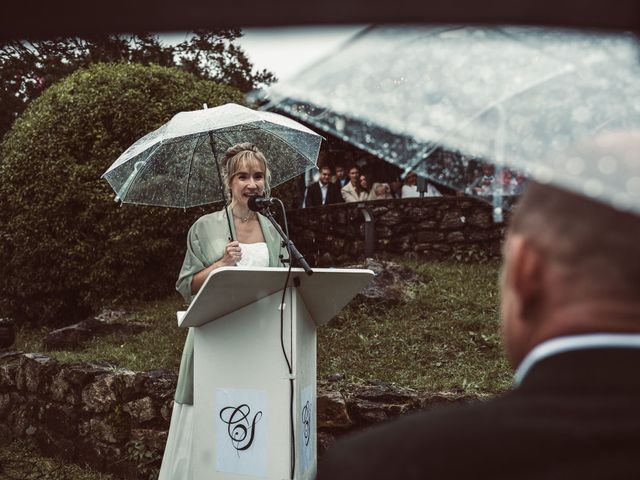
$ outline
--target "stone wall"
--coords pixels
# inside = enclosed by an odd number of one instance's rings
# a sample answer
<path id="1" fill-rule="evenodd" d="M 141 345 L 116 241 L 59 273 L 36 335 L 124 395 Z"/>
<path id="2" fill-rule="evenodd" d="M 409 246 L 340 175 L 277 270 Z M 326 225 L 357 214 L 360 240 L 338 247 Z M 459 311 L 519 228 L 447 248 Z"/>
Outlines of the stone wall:
<path id="1" fill-rule="evenodd" d="M 61 364 L 46 356 L 37 354 L 5 353 L 0 356 L 0 439 L 32 437 L 45 455 L 59 455 L 72 462 L 89 464 L 102 471 L 115 473 L 124 478 L 147 478 L 159 464 L 167 435 L 177 374 L 166 371 L 136 373 L 102 364 Z"/>
<path id="2" fill-rule="evenodd" d="M 124 479 L 142 479 L 155 478 L 166 442 L 177 375 L 165 370 L 137 373 L 103 364 L 61 364 L 42 354 L 0 353 L 0 442 L 15 438 L 32 437 L 45 455 L 56 455 L 81 464 L 88 464 L 101 471 L 113 473 Z M 339 436 L 414 410 L 440 404 L 472 400 L 478 398 L 446 393 L 423 394 L 381 383 L 364 386 L 336 388 L 335 384 L 325 383 L 318 386 L 318 444 L 319 456 Z"/>
<path id="3" fill-rule="evenodd" d="M 290 235 L 295 244 L 312 266 L 324 266 L 348 263 L 370 255 L 383 258 L 400 254 L 414 258 L 439 259 L 450 257 L 470 260 L 500 256 L 500 247 L 504 232 L 504 224 L 493 223 L 492 206 L 475 198 L 447 196 L 408 199 L 386 200 L 331 205 L 290 211 L 288 217 Z M 370 237 L 372 251 L 365 255 L 367 237 Z M 365 221 L 368 216 L 372 222 Z"/>

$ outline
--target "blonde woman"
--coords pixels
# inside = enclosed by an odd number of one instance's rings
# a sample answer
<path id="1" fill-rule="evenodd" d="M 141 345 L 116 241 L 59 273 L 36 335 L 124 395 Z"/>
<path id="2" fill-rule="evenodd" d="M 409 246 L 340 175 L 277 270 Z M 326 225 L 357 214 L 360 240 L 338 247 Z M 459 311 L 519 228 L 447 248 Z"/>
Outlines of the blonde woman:
<path id="1" fill-rule="evenodd" d="M 254 144 L 240 143 L 227 150 L 224 160 L 224 182 L 231 200 L 222 210 L 200 217 L 189 230 L 185 258 L 175 287 L 189 303 L 195 296 L 210 273 L 219 267 L 236 265 L 270 267 L 281 266 L 280 255 L 287 257 L 277 232 L 267 219 L 248 208 L 248 200 L 254 196 L 268 195 L 270 174 L 266 158 Z M 159 480 L 192 479 L 191 457 L 193 424 L 196 420 L 193 416 L 193 333 L 190 328 L 182 356 L 169 433 L 161 468 Z M 232 232 L 228 231 L 230 222 Z"/>

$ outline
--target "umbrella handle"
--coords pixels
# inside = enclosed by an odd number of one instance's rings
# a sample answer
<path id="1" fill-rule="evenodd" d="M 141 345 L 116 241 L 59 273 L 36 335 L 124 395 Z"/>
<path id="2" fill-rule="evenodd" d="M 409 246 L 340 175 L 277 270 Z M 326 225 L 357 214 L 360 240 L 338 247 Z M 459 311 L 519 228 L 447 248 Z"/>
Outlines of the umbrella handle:
<path id="1" fill-rule="evenodd" d="M 229 231 L 229 241 L 233 241 L 233 231 L 229 214 L 227 207 L 228 202 L 227 201 L 225 189 L 223 184 L 223 180 L 221 172 L 220 167 L 216 153 L 216 144 L 215 140 L 211 131 L 209 131 L 208 134 L 213 157 L 222 191 L 222 194 L 225 207 L 225 213 L 227 220 Z"/>

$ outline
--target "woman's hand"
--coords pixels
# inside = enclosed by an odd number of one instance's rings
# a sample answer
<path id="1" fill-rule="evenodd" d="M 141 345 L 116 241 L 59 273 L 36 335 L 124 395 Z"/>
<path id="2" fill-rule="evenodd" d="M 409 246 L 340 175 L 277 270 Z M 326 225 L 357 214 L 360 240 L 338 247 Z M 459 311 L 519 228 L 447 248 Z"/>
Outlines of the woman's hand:
<path id="1" fill-rule="evenodd" d="M 241 248 L 238 241 L 231 241 L 226 245 L 223 257 L 218 261 L 218 267 L 225 266 L 235 266 L 242 256 Z"/>
<path id="2" fill-rule="evenodd" d="M 218 268 L 228 266 L 235 266 L 242 257 L 241 248 L 238 241 L 230 241 L 225 247 L 223 257 L 208 267 L 195 274 L 192 279 L 191 290 L 192 295 L 195 295 L 201 287 L 208 276 L 212 271 Z"/>

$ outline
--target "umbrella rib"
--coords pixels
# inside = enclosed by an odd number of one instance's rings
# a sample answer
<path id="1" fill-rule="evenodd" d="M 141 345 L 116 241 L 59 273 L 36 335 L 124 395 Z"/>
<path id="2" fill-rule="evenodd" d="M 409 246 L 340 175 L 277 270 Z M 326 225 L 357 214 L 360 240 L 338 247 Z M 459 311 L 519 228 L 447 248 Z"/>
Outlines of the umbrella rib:
<path id="1" fill-rule="evenodd" d="M 307 158 L 308 157 L 287 140 L 276 133 L 268 129 L 258 126 L 254 127 L 248 127 L 245 131 L 259 130 L 267 133 L 277 138 L 291 147 L 297 153 L 302 157 Z M 323 137 L 319 135 L 314 133 L 301 132 L 311 136 L 316 135 Z M 262 124 L 266 124 L 271 122 L 264 120 L 258 120 Z M 225 134 L 225 132 L 217 132 L 216 135 Z"/>
<path id="2" fill-rule="evenodd" d="M 126 196 L 135 182 L 140 176 L 148 166 L 151 157 L 159 147 L 163 144 L 161 142 L 156 145 L 154 149 L 148 154 L 140 170 L 136 171 L 134 170 L 135 175 L 129 183 L 126 190 L 124 191 L 121 197 L 118 191 L 117 195 L 120 197 L 121 202 L 124 202 Z"/>
<path id="3" fill-rule="evenodd" d="M 355 141 L 346 134 L 335 129 L 329 127 L 313 118 L 305 118 L 304 121 L 323 131 L 331 134 L 342 140 L 351 142 L 357 147 L 375 156 L 380 153 L 366 144 L 358 141 Z M 421 160 L 414 165 L 418 165 L 439 147 L 437 144 L 430 142 L 415 142 L 419 145 L 424 145 L 423 150 L 427 149 L 425 154 L 421 155 Z M 360 121 L 359 119 L 334 112 L 339 115 L 350 119 L 354 121 Z M 404 175 L 413 168 L 413 166 L 405 167 Z M 285 107 L 285 111 L 292 115 L 295 114 Z M 393 134 L 395 133 L 387 129 L 388 134 Z"/>
<path id="4" fill-rule="evenodd" d="M 195 145 L 192 151 L 191 157 L 189 162 L 189 166 L 187 178 L 187 182 L 185 191 L 184 202 L 183 204 L 185 208 L 187 204 L 190 184 L 191 175 L 194 157 L 200 140 L 200 139 L 204 137 L 199 137 L 197 140 Z"/>
<path id="5" fill-rule="evenodd" d="M 270 135 L 271 135 L 277 138 L 288 145 L 297 153 L 304 158 L 308 160 L 307 156 L 287 140 L 276 133 L 266 129 L 260 129 L 262 130 Z M 315 165 L 316 165 L 312 160 L 311 162 Z M 308 134 L 311 135 L 313 134 Z"/>

